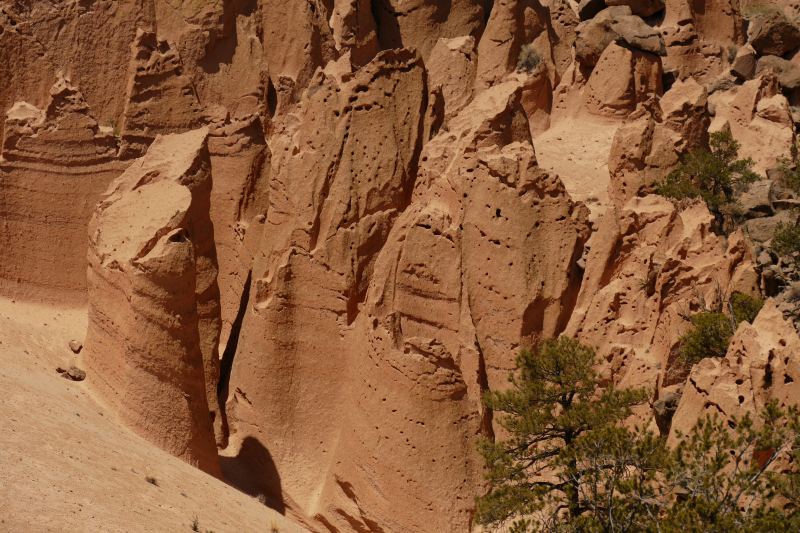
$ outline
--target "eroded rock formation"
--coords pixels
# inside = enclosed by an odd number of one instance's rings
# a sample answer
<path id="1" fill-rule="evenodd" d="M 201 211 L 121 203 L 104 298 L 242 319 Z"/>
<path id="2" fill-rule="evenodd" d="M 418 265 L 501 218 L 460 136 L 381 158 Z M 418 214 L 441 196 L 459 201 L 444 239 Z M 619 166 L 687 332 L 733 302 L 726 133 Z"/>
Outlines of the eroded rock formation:
<path id="1" fill-rule="evenodd" d="M 207 146 L 208 130 L 204 128 L 189 133 L 157 137 L 144 157 L 134 162 L 124 174 L 114 181 L 100 200 L 89 227 L 89 326 L 85 349 L 97 387 L 106 402 L 141 436 L 214 476 L 220 473 L 212 423 L 220 427 L 222 418 L 217 405 L 219 318 L 219 300 L 213 229 L 208 213 L 211 188 L 210 160 Z"/>
<path id="2" fill-rule="evenodd" d="M 89 331 L 79 356 L 89 389 L 139 435 L 319 532 L 471 531 L 476 497 L 487 490 L 475 440 L 495 435 L 494 415 L 480 404 L 486 390 L 504 388 L 517 351 L 563 333 L 600 348 L 604 382 L 653 388 L 652 404 L 639 407 L 635 418 L 663 434 L 689 428 L 698 415 L 717 409 L 728 415 L 759 407 L 769 398 L 797 402 L 792 350 L 797 351 L 788 286 L 800 282 L 800 271 L 773 257 L 768 246 L 778 221 L 793 223 L 795 199 L 775 166 L 796 140 L 799 45 L 788 2 L 755 14 L 750 3 L 616 0 L 303 0 L 18 2 L 0 0 L 0 105 L 4 114 L 0 168 L 0 297 L 88 305 Z M 722 237 L 705 205 L 647 195 L 693 149 L 708 149 L 709 132 L 729 130 L 769 180 L 740 195 L 747 228 Z M 698 302 L 735 291 L 772 297 L 753 326 L 742 324 L 726 357 L 687 367 L 679 357 L 680 339 Z"/>
<path id="3" fill-rule="evenodd" d="M 126 165 L 116 160 L 117 144 L 111 128 L 99 126 L 80 91 L 62 76 L 51 88 L 48 103 L 42 110 L 26 102 L 18 102 L 6 112 L 5 134 L 0 161 L 0 217 L 3 221 L 0 231 L 0 238 L 4 251 L 0 256 L 0 292 L 6 296 L 77 306 L 86 304 L 86 227 L 100 195 L 110 183 L 122 173 Z"/>

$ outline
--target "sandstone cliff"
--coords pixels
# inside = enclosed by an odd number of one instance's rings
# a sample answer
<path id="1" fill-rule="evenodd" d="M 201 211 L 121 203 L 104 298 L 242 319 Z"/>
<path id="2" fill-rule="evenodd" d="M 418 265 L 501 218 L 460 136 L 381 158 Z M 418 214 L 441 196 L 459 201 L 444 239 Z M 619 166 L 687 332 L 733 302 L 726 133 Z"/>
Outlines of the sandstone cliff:
<path id="1" fill-rule="evenodd" d="M 792 284 L 800 283 L 800 268 L 770 252 L 776 222 L 794 222 L 795 197 L 777 159 L 790 155 L 800 118 L 800 33 L 793 21 L 798 7 L 786 1 L 764 10 L 750 2 L 491 0 L 244 0 L 0 1 L 0 244 L 0 298 L 73 307 L 88 313 L 88 329 L 79 361 L 87 371 L 86 387 L 119 420 L 148 442 L 229 483 L 315 532 L 472 531 L 476 497 L 487 491 L 475 440 L 495 437 L 494 415 L 480 403 L 485 391 L 506 387 L 517 351 L 563 333 L 598 347 L 604 384 L 651 387 L 654 396 L 633 417 L 643 423 L 669 400 L 675 423 L 657 414 L 652 427 L 665 435 L 689 428 L 706 411 L 739 414 L 775 397 L 787 404 L 800 401 L 792 358 L 798 342 L 791 318 L 800 312 Z M 740 228 L 719 228 L 703 202 L 673 202 L 653 194 L 655 185 L 718 131 L 730 132 L 765 180 L 741 196 Z M 680 358 L 681 338 L 699 301 L 734 292 L 771 297 L 753 325 L 741 324 L 726 356 L 687 367 Z"/>

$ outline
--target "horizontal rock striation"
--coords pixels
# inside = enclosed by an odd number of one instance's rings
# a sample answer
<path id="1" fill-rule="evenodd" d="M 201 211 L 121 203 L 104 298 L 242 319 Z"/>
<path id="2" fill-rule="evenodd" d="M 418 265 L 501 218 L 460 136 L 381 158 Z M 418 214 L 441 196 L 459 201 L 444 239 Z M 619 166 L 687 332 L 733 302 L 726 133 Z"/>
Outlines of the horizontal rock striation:
<path id="1" fill-rule="evenodd" d="M 97 200 L 108 185 L 123 172 L 127 165 L 116 160 L 117 144 L 112 129 L 100 126 L 92 115 L 82 93 L 62 77 L 52 87 L 46 108 L 40 109 L 26 102 L 18 102 L 7 112 L 0 164 L 0 238 L 4 251 L 0 256 L 0 294 L 7 297 L 78 306 L 86 304 L 86 228 Z"/>

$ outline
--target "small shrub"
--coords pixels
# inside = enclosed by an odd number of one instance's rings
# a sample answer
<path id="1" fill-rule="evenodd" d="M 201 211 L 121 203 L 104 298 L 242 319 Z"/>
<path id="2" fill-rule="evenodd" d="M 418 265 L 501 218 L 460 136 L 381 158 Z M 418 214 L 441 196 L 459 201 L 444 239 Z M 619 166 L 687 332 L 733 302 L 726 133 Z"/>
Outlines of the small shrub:
<path id="1" fill-rule="evenodd" d="M 197 516 L 195 516 L 190 526 L 193 531 L 199 531 L 199 521 Z"/>
<path id="2" fill-rule="evenodd" d="M 778 169 L 783 176 L 781 181 L 783 185 L 792 190 L 797 194 L 800 194 L 800 157 L 799 159 L 800 149 L 794 143 L 790 149 L 790 157 L 783 157 L 777 160 Z"/>
<path id="3" fill-rule="evenodd" d="M 796 264 L 800 263 L 800 226 L 796 225 L 785 224 L 782 222 L 778 222 L 775 228 L 775 232 L 771 244 L 771 248 L 774 253 L 781 257 L 789 255 Z"/>
<path id="4" fill-rule="evenodd" d="M 681 354 L 686 364 L 691 366 L 708 357 L 715 357 L 720 358 L 726 355 L 730 342 L 740 323 L 745 321 L 751 324 L 764 304 L 764 300 L 740 293 L 735 293 L 727 300 L 727 305 L 721 303 L 719 309 L 711 311 L 705 310 L 688 318 L 694 328 L 686 332 L 681 338 L 682 345 Z M 723 311 L 727 306 L 727 313 Z"/>
<path id="5" fill-rule="evenodd" d="M 277 523 L 273 518 L 270 523 L 270 533 L 279 533 L 279 528 Z"/>
<path id="6" fill-rule="evenodd" d="M 639 290 L 645 292 L 647 292 L 648 287 L 649 283 L 649 280 L 647 275 L 646 275 L 639 278 L 638 281 Z"/>
<path id="7" fill-rule="evenodd" d="M 121 131 L 119 127 L 118 122 L 115 118 L 112 118 L 108 120 L 108 125 L 112 128 L 113 132 L 113 135 L 118 138 L 121 136 Z"/>
<path id="8" fill-rule="evenodd" d="M 522 46 L 519 57 L 518 58 L 516 67 L 518 72 L 531 73 L 539 64 L 542 58 L 541 54 L 533 44 L 527 44 Z"/>
<path id="9" fill-rule="evenodd" d="M 736 44 L 730 44 L 726 46 L 727 55 L 729 63 L 733 63 L 735 59 L 738 52 L 739 48 Z"/>
<path id="10" fill-rule="evenodd" d="M 762 178 L 750 169 L 754 162 L 749 158 L 738 160 L 739 142 L 735 140 L 729 132 L 715 132 L 710 135 L 710 151 L 699 149 L 692 150 L 681 164 L 663 180 L 655 183 L 657 194 L 677 200 L 696 198 L 702 199 L 715 217 L 720 228 L 724 221 L 724 210 L 729 214 L 738 203 L 734 195 L 746 191 L 750 184 Z"/>

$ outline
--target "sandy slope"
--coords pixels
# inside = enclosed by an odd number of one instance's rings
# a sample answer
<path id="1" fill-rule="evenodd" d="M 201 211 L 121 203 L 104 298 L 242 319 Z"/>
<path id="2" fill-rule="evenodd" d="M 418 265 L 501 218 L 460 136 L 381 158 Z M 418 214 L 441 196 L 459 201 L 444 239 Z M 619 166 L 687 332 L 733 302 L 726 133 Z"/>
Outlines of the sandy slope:
<path id="1" fill-rule="evenodd" d="M 247 495 L 155 448 L 116 422 L 108 411 L 91 397 L 89 381 L 78 383 L 60 378 L 55 369 L 57 365 L 81 364 L 80 357 L 73 355 L 66 345 L 71 338 L 81 338 L 86 329 L 86 312 L 82 310 L 64 310 L 0 300 L 0 521 L 0 532 L 26 533 L 31 532 L 189 532 L 192 519 L 198 516 L 200 532 L 224 533 L 269 532 L 301 532 L 305 530 Z M 159 486 L 154 486 L 145 480 L 146 475 L 155 476 Z"/>

